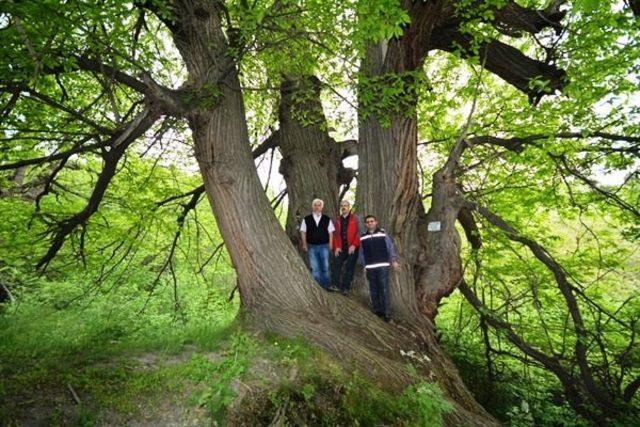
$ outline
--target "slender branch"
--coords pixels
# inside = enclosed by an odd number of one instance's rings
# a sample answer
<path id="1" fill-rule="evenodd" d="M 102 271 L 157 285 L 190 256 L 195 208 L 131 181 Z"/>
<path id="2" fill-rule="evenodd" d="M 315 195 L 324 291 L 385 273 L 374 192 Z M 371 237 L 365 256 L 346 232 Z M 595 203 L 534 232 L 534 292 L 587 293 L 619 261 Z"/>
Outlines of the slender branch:
<path id="1" fill-rule="evenodd" d="M 110 80 L 115 81 L 130 88 L 146 97 L 148 101 L 152 101 L 157 104 L 161 105 L 164 113 L 178 116 L 182 115 L 191 108 L 183 99 L 183 94 L 188 92 L 188 88 L 184 87 L 176 90 L 166 87 L 160 84 L 153 79 L 148 71 L 142 70 L 139 78 L 130 75 L 118 68 L 107 64 L 86 54 L 80 55 L 61 52 L 58 55 L 59 58 L 72 58 L 75 64 L 55 65 L 42 68 L 41 73 L 58 75 L 65 72 L 81 70 L 100 74 L 106 77 Z M 8 85 L 15 85 L 20 83 L 12 82 L 3 82 Z M 57 106 L 65 111 L 70 112 L 59 106 Z"/>
<path id="2" fill-rule="evenodd" d="M 277 208 L 283 200 L 287 194 L 287 189 L 285 188 L 272 200 L 270 202 L 270 206 L 271 204 L 273 210 L 277 209 Z"/>
<path id="3" fill-rule="evenodd" d="M 38 269 L 44 270 L 62 247 L 66 238 L 79 226 L 83 226 L 97 210 L 112 179 L 116 175 L 117 166 L 127 149 L 135 140 L 146 132 L 156 121 L 160 114 L 145 107 L 138 115 L 111 138 L 107 143 L 112 148 L 104 154 L 104 165 L 89 199 L 84 208 L 72 216 L 58 223 L 55 230 L 50 248 L 37 264 Z"/>
<path id="4" fill-rule="evenodd" d="M 279 143 L 279 130 L 274 131 L 274 132 L 252 151 L 252 155 L 254 159 L 258 158 L 269 150 L 277 147 Z M 159 207 L 167 204 L 175 200 L 194 195 L 195 194 L 202 194 L 205 190 L 204 184 L 194 189 L 182 194 L 178 195 L 172 196 L 156 203 Z"/>
<path id="5" fill-rule="evenodd" d="M 77 154 L 92 151 L 98 149 L 104 148 L 109 144 L 109 139 L 95 144 L 81 145 L 85 142 L 96 137 L 96 135 L 92 135 L 81 140 L 74 144 L 74 147 L 66 151 L 57 153 L 47 156 L 23 160 L 12 163 L 0 165 L 0 171 L 5 170 L 17 169 L 25 166 L 36 165 L 54 162 L 62 159 L 66 159 L 75 154 Z"/>
<path id="6" fill-rule="evenodd" d="M 606 395 L 595 383 L 587 354 L 587 345 L 588 340 L 587 331 L 572 287 L 562 266 L 550 255 L 548 251 L 534 240 L 522 235 L 504 220 L 486 208 L 475 203 L 466 201 L 466 204 L 470 209 L 474 209 L 492 224 L 504 232 L 510 240 L 520 242 L 529 248 L 537 259 L 543 263 L 553 274 L 559 289 L 564 298 L 571 317 L 576 335 L 575 350 L 576 358 L 584 383 L 589 394 L 605 408 L 610 402 Z"/>
<path id="7" fill-rule="evenodd" d="M 470 110 L 453 147 L 450 151 L 448 157 L 442 170 L 450 174 L 452 174 L 464 152 L 469 146 L 467 139 L 467 136 L 473 122 L 473 116 L 474 116 L 480 91 L 480 87 L 482 80 L 482 76 L 487 57 L 483 58 L 482 67 L 478 73 L 476 83 L 474 89 L 474 93 Z"/>
<path id="8" fill-rule="evenodd" d="M 196 195 L 201 195 L 205 190 L 204 185 L 201 185 L 201 186 L 182 194 L 172 196 L 165 199 L 156 203 L 157 206 L 163 206 L 173 201 L 183 198 Z"/>
<path id="9" fill-rule="evenodd" d="M 163 264 L 150 287 L 148 296 L 141 312 L 145 309 L 161 277 L 168 267 L 172 273 L 174 288 L 174 298 L 177 305 L 177 281 L 173 271 L 172 262 L 175 251 L 185 223 L 186 218 L 190 211 L 195 210 L 196 207 L 201 197 L 203 192 L 192 192 L 191 198 L 188 203 L 182 205 L 182 210 L 176 220 L 178 227 L 174 235 L 169 252 Z"/>
<path id="10" fill-rule="evenodd" d="M 40 203 L 43 198 L 48 194 L 49 194 L 54 184 L 56 184 L 55 180 L 57 176 L 62 170 L 65 166 L 70 157 L 70 155 L 61 159 L 58 164 L 53 166 L 52 172 L 47 176 L 44 182 L 43 189 L 37 195 L 34 201 L 35 203 L 35 212 L 38 213 L 40 212 Z M 35 217 L 33 215 L 29 222 L 29 228 L 31 227 L 32 221 Z"/>
<path id="11" fill-rule="evenodd" d="M 14 16 L 14 24 L 20 36 L 35 64 L 33 76 L 34 78 L 38 75 L 42 65 L 41 60 L 29 38 L 23 26 L 19 17 Z"/>
<path id="12" fill-rule="evenodd" d="M 10 85 L 6 87 L 10 90 L 18 90 L 29 93 L 30 97 L 26 97 L 26 99 L 34 99 L 52 107 L 65 112 L 79 121 L 84 123 L 92 127 L 99 132 L 108 135 L 112 134 L 112 130 L 98 123 L 79 112 L 69 107 L 58 102 L 52 98 L 46 95 L 24 86 L 18 85 Z"/>
<path id="13" fill-rule="evenodd" d="M 637 208 L 623 200 L 617 195 L 598 186 L 596 182 L 582 174 L 580 171 L 570 165 L 566 156 L 564 155 L 554 155 L 549 152 L 549 156 L 553 159 L 560 162 L 564 170 L 568 172 L 571 175 L 577 178 L 588 186 L 608 199 L 612 200 L 617 206 L 633 214 L 638 218 L 640 218 L 640 212 Z"/>
<path id="14" fill-rule="evenodd" d="M 205 268 L 217 254 L 221 251 L 224 246 L 224 242 L 220 242 L 214 249 L 211 254 L 208 258 L 200 267 L 197 272 L 197 274 L 202 274 Z"/>
<path id="15" fill-rule="evenodd" d="M 525 354 L 540 362 L 547 368 L 563 378 L 568 382 L 572 381 L 570 373 L 563 368 L 556 356 L 550 356 L 537 349 L 529 344 L 513 330 L 513 326 L 509 323 L 501 319 L 494 311 L 487 308 L 463 279 L 458 286 L 462 294 L 467 300 L 486 320 L 492 327 L 505 333 L 512 344 L 513 344 Z"/>
<path id="16" fill-rule="evenodd" d="M 640 144 L 640 137 L 626 135 L 622 135 L 598 131 L 596 132 L 562 132 L 554 134 L 535 134 L 519 137 L 503 138 L 486 135 L 476 136 L 468 139 L 471 144 L 485 144 L 501 146 L 508 149 L 519 153 L 523 150 L 525 145 L 530 145 L 539 146 L 536 141 L 553 138 L 560 139 L 575 139 L 598 138 L 613 141 L 622 141 L 632 143 Z M 635 145 L 627 149 L 630 153 L 638 153 L 640 150 L 640 145 Z M 611 148 L 611 150 L 621 151 L 625 151 L 625 148 L 615 149 Z"/>
<path id="17" fill-rule="evenodd" d="M 0 114 L 0 122 L 4 121 L 9 115 L 11 113 L 17 102 L 20 97 L 20 90 L 16 89 L 14 89 L 11 93 L 11 97 L 7 103 L 2 109 L 1 113 Z"/>

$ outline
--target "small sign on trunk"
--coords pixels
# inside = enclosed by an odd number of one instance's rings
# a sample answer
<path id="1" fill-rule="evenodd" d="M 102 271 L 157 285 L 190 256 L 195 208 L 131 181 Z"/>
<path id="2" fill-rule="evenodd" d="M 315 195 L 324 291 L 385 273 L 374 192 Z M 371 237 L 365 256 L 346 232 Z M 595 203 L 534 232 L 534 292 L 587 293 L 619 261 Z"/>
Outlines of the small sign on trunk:
<path id="1" fill-rule="evenodd" d="M 429 222 L 428 225 L 428 231 L 432 232 L 441 230 L 441 222 L 439 221 L 435 221 L 433 222 Z"/>

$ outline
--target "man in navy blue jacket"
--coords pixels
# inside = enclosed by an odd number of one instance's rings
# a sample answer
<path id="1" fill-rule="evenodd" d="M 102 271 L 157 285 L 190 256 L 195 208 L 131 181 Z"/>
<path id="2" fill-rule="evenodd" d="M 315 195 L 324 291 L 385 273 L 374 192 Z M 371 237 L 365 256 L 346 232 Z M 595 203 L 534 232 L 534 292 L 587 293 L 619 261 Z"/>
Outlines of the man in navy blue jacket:
<path id="1" fill-rule="evenodd" d="M 400 266 L 395 248 L 391 240 L 384 230 L 378 227 L 376 218 L 372 215 L 367 215 L 364 220 L 367 231 L 360 238 L 360 244 L 359 261 L 364 267 L 369 285 L 372 308 L 375 314 L 383 318 L 387 323 L 389 320 L 389 300 L 388 277 L 389 267 L 392 266 L 395 270 L 399 270 Z"/>

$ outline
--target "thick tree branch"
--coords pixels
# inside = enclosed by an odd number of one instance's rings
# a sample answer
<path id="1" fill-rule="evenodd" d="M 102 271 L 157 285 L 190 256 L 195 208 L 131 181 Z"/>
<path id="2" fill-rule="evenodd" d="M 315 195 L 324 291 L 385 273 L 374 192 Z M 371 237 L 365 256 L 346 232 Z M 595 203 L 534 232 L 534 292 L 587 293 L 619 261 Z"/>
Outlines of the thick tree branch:
<path id="1" fill-rule="evenodd" d="M 546 28 L 553 27 L 558 34 L 563 28 L 561 22 L 567 12 L 558 10 L 561 2 L 554 1 L 545 10 L 538 10 L 522 7 L 514 1 L 509 1 L 503 8 L 496 10 L 494 14 L 496 22 L 494 24 L 498 30 L 507 35 L 514 36 L 519 36 L 522 31 L 532 34 L 536 34 Z"/>
<path id="2" fill-rule="evenodd" d="M 627 385 L 625 389 L 624 388 L 623 398 L 626 402 L 630 402 L 640 387 L 640 377 L 637 377 L 637 378 Z"/>
<path id="3" fill-rule="evenodd" d="M 520 137 L 508 138 L 509 139 L 490 136 L 477 136 L 468 139 L 468 142 L 473 145 L 489 145 L 500 146 L 516 153 L 520 153 L 524 150 L 524 146 L 528 144 L 533 144 L 536 140 L 544 138 L 541 136 L 539 139 L 535 136 Z"/>
<path id="4" fill-rule="evenodd" d="M 343 140 L 345 141 L 334 142 L 339 145 L 339 146 L 342 151 L 341 160 L 358 154 L 357 151 L 358 147 L 357 146 L 358 140 Z"/>
<path id="5" fill-rule="evenodd" d="M 182 95 L 185 91 L 185 89 L 174 90 L 161 85 L 154 80 L 148 72 L 141 72 L 141 81 L 114 67 L 87 56 L 75 56 L 76 61 L 80 69 L 99 73 L 107 77 L 131 88 L 144 95 L 148 101 L 161 105 L 164 114 L 181 115 L 190 108 L 182 101 Z"/>
<path id="6" fill-rule="evenodd" d="M 531 100 L 537 102 L 543 95 L 550 94 L 557 90 L 561 90 L 566 85 L 566 72 L 554 66 L 524 55 L 520 50 L 497 40 L 480 44 L 477 52 L 473 52 L 471 37 L 462 33 L 456 28 L 443 28 L 442 30 L 434 33 L 431 40 L 431 47 L 449 52 L 458 52 L 463 58 L 472 57 L 476 54 L 480 56 L 481 62 L 486 60 L 485 66 L 487 69 L 529 96 Z M 533 83 L 535 81 L 545 82 L 544 88 Z"/>
<path id="7" fill-rule="evenodd" d="M 71 57 L 74 58 L 77 64 L 79 69 L 99 73 L 112 80 L 114 80 L 142 94 L 150 94 L 150 88 L 148 84 L 116 68 L 85 55 L 75 55 Z M 161 86 L 154 82 L 152 82 L 156 85 Z M 169 90 L 168 88 L 164 88 L 165 90 Z"/>
<path id="8" fill-rule="evenodd" d="M 144 10 L 145 9 L 151 12 L 162 22 L 163 22 L 168 29 L 175 33 L 175 32 L 179 31 L 179 27 L 173 18 L 166 13 L 163 12 L 159 6 L 160 3 L 156 2 L 152 0 L 134 0 L 133 4 L 137 7 Z"/>
<path id="9" fill-rule="evenodd" d="M 476 222 L 473 217 L 472 211 L 465 207 L 463 207 L 459 210 L 457 220 L 462 226 L 465 233 L 466 238 L 470 243 L 473 249 L 478 249 L 482 246 L 482 242 Z"/>
<path id="10" fill-rule="evenodd" d="M 279 145 L 280 130 L 275 130 L 261 143 L 253 149 L 252 154 L 254 159 L 255 159 L 266 153 L 269 150 L 275 148 Z"/>

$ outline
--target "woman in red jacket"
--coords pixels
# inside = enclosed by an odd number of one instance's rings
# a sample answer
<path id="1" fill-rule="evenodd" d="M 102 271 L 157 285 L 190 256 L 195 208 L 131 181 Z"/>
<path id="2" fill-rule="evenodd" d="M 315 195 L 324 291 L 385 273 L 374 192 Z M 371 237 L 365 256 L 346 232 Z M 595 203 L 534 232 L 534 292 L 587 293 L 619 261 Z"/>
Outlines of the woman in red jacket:
<path id="1" fill-rule="evenodd" d="M 330 290 L 339 291 L 343 294 L 347 294 L 351 287 L 358 255 L 358 251 L 360 244 L 360 240 L 359 236 L 364 233 L 364 228 L 360 220 L 351 210 L 351 203 L 345 200 L 340 203 L 340 215 L 334 219 L 334 232 L 332 252 L 334 256 L 332 267 L 332 286 Z"/>

